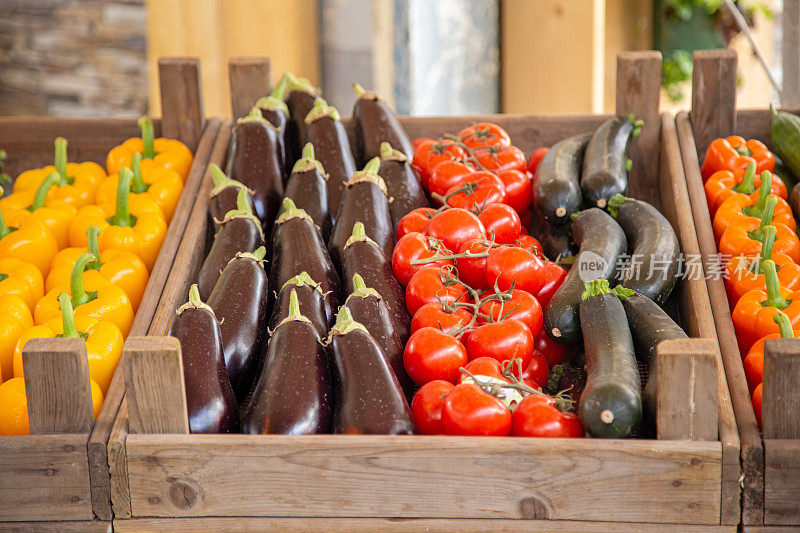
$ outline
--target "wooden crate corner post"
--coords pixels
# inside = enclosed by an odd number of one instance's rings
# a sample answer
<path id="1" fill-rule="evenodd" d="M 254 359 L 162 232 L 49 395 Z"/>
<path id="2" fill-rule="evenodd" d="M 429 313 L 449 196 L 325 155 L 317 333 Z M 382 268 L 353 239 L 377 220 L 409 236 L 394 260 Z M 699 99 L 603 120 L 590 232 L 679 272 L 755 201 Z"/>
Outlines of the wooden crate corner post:
<path id="1" fill-rule="evenodd" d="M 272 70 L 270 58 L 265 57 L 231 57 L 228 66 L 232 114 L 234 119 L 245 116 L 259 98 L 267 95 L 272 90 Z"/>
<path id="2" fill-rule="evenodd" d="M 163 57 L 158 59 L 158 64 L 162 110 L 162 136 L 169 138 L 177 139 L 186 144 L 193 153 L 197 148 L 202 132 L 205 118 L 200 80 L 200 58 L 178 57 Z"/>
<path id="3" fill-rule="evenodd" d="M 710 143 L 714 138 L 731 135 L 735 130 L 736 122 L 736 96 L 737 52 L 730 49 L 717 49 L 713 50 L 698 50 L 693 53 L 693 64 L 691 116 L 695 141 L 699 154 L 704 154 Z"/>

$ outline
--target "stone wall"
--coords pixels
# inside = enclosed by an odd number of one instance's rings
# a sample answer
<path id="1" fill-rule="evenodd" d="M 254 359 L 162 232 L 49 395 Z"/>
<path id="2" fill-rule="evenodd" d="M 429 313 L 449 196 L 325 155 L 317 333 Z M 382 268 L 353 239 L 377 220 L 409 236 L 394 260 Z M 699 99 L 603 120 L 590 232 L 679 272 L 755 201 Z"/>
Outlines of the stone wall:
<path id="1" fill-rule="evenodd" d="M 143 0 L 0 0 L 0 115 L 40 115 L 82 117 L 136 116 L 145 112 L 147 107 L 147 70 L 145 48 L 146 17 Z"/>

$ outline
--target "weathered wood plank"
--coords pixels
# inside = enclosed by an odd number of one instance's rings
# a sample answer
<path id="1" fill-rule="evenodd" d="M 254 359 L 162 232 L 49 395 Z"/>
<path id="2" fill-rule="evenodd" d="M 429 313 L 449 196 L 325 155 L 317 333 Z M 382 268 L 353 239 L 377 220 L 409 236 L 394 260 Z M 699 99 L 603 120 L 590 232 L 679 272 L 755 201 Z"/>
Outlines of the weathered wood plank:
<path id="1" fill-rule="evenodd" d="M 716 50 L 698 50 L 693 53 L 692 100 L 691 109 L 691 117 L 695 141 L 700 154 L 704 154 L 713 138 L 731 136 L 736 126 L 736 96 L 737 52 L 731 49 L 718 49 Z"/>
<path id="2" fill-rule="evenodd" d="M 787 525 L 800 526 L 800 440 L 790 440 L 765 439 L 765 502 L 764 523 L 768 525 Z"/>
<path id="3" fill-rule="evenodd" d="M 764 439 L 793 439 L 798 441 L 800 450 L 800 395 L 797 390 L 800 373 L 800 341 L 793 339 L 770 339 L 765 344 L 763 379 L 762 425 Z"/>
<path id="4" fill-rule="evenodd" d="M 180 140 L 194 152 L 200 140 L 205 119 L 200 81 L 200 62 L 198 58 L 175 57 L 163 57 L 158 60 L 162 114 L 163 136 Z"/>
<path id="5" fill-rule="evenodd" d="M 114 518 L 131 518 L 130 501 L 130 492 L 128 484 L 127 469 L 125 450 L 125 442 L 128 432 L 127 399 L 124 399 L 120 407 L 119 412 L 111 431 L 108 442 L 108 470 L 110 474 L 110 497 Z"/>
<path id="6" fill-rule="evenodd" d="M 36 531 L 38 533 L 69 533 L 73 532 L 80 533 L 111 533 L 113 529 L 111 521 L 106 521 L 92 520 L 90 521 L 63 521 L 43 522 L 39 521 L 13 522 L 0 522 L 0 532 L 8 533 Z"/>
<path id="7" fill-rule="evenodd" d="M 244 116 L 249 112 L 258 98 L 268 95 L 273 88 L 271 60 L 267 57 L 233 57 L 229 59 L 228 68 L 232 110 L 234 119 Z"/>

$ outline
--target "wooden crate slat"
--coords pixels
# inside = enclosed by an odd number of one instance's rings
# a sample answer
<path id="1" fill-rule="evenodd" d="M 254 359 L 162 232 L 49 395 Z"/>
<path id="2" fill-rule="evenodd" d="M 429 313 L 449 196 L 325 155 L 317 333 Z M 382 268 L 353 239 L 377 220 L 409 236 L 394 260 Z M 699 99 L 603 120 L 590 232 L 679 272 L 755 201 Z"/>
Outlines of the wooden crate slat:
<path id="1" fill-rule="evenodd" d="M 88 520 L 85 521 L 56 521 L 0 522 L 0 532 L 7 533 L 13 533 L 17 532 L 22 533 L 33 531 L 40 533 L 111 533 L 113 529 L 112 521 Z"/>
<path id="2" fill-rule="evenodd" d="M 736 125 L 736 96 L 737 52 L 729 49 L 718 50 L 698 50 L 693 52 L 692 99 L 691 117 L 694 128 L 695 142 L 700 152 L 704 153 L 713 138 L 732 136 Z"/>
<path id="3" fill-rule="evenodd" d="M 200 62 L 199 58 L 175 57 L 163 57 L 158 60 L 159 79 L 162 111 L 162 120 L 163 136 L 180 140 L 194 151 L 199 143 L 205 118 L 203 110 L 203 101 L 200 82 Z"/>
<path id="4" fill-rule="evenodd" d="M 764 439 L 786 439 L 797 440 L 800 445 L 800 396 L 797 389 L 800 378 L 800 345 L 796 339 L 771 339 L 765 342 L 763 374 L 763 382 L 762 425 Z"/>
<path id="5" fill-rule="evenodd" d="M 800 440 L 765 439 L 765 482 L 764 521 L 765 525 L 800 525 Z"/>
<path id="6" fill-rule="evenodd" d="M 228 67 L 231 99 L 232 117 L 236 119 L 247 114 L 259 98 L 267 95 L 271 92 L 273 84 L 271 60 L 266 57 L 240 57 L 230 57 Z"/>

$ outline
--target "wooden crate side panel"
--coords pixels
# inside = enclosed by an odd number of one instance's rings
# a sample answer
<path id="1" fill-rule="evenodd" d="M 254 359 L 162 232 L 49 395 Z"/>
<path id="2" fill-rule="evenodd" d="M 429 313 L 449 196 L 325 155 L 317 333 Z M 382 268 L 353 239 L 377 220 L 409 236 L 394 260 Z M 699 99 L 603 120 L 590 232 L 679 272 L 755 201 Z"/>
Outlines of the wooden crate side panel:
<path id="1" fill-rule="evenodd" d="M 15 522 L 0 522 L 0 532 L 5 533 L 23 533 L 33 531 L 40 533 L 111 533 L 113 529 L 112 521 L 106 521 L 92 520 L 90 521 L 61 521 L 43 522 L 39 521 Z"/>
<path id="2" fill-rule="evenodd" d="M 765 439 L 765 502 L 764 523 L 770 525 L 789 525 L 800 526 L 800 440 L 789 440 Z"/>
<path id="3" fill-rule="evenodd" d="M 93 517 L 92 512 L 87 459 L 87 434 L 58 434 L 60 435 L 7 436 L 0 440 L 0 521 L 65 520 L 88 520 Z"/>

